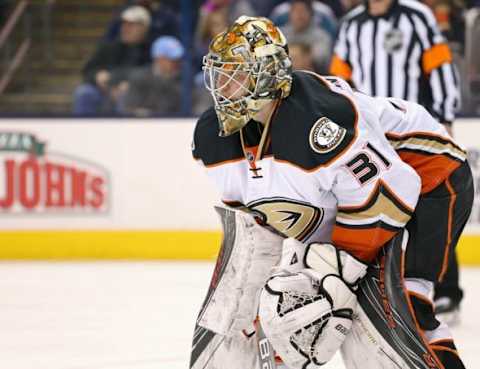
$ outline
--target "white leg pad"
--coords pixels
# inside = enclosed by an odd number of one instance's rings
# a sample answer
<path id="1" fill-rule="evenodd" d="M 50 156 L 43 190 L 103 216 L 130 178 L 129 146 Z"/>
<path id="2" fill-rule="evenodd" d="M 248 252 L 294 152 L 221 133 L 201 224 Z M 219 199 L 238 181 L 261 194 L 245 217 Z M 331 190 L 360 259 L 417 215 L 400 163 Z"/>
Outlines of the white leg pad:
<path id="1" fill-rule="evenodd" d="M 259 225 L 252 216 L 242 211 L 229 209 L 219 209 L 224 227 L 224 243 L 220 252 L 212 279 L 210 289 L 197 322 L 201 326 L 221 335 L 232 336 L 245 329 L 249 329 L 257 316 L 259 297 L 261 290 L 270 276 L 274 266 L 278 265 L 281 257 L 283 237 L 278 235 Z"/>

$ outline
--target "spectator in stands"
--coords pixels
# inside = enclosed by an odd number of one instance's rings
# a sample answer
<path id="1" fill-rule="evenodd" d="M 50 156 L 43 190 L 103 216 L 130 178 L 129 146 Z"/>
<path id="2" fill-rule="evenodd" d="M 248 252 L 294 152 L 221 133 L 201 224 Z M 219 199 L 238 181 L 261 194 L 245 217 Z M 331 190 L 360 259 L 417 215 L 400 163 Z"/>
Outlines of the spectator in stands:
<path id="1" fill-rule="evenodd" d="M 198 73 L 195 77 L 193 83 L 192 104 L 192 114 L 195 116 L 199 116 L 210 107 L 212 106 L 212 97 L 210 93 L 206 89 L 204 85 L 204 78 L 203 73 Z"/>
<path id="2" fill-rule="evenodd" d="M 463 13 L 466 7 L 465 3 L 461 0 L 424 0 L 423 2 L 430 7 L 434 14 L 441 32 L 449 42 L 452 49 L 462 54 L 465 40 L 465 21 Z"/>
<path id="3" fill-rule="evenodd" d="M 323 3 L 331 9 L 335 15 L 335 19 L 340 19 L 346 12 L 347 11 L 347 7 L 345 6 L 350 5 L 344 0 L 322 0 L 321 2 Z M 355 0 L 358 1 L 362 1 L 360 0 Z"/>
<path id="4" fill-rule="evenodd" d="M 173 115 L 180 113 L 181 87 L 180 69 L 182 58 L 185 52 L 184 48 L 178 39 L 172 36 L 161 36 L 152 44 L 151 51 L 151 56 L 153 61 L 150 66 L 138 69 L 130 75 L 128 82 L 128 88 L 124 94 L 119 100 L 118 110 L 124 115 L 143 117 Z"/>
<path id="5" fill-rule="evenodd" d="M 344 14 L 342 16 L 344 15 L 355 7 L 361 4 L 364 0 L 340 0 L 341 3 L 344 10 Z M 340 18 L 341 17 L 337 18 L 340 19 Z"/>
<path id="6" fill-rule="evenodd" d="M 331 33 L 315 24 L 313 4 L 311 0 L 292 0 L 290 7 L 288 21 L 286 25 L 281 28 L 290 43 L 303 43 L 311 46 L 312 48 L 315 64 L 321 73 L 325 73 L 328 69 L 330 61 L 334 39 Z"/>
<path id="7" fill-rule="evenodd" d="M 241 15 L 255 15 L 253 9 L 248 0 L 206 0 L 201 7 L 199 14 L 194 37 L 194 42 L 193 63 L 197 73 L 202 65 L 202 58 L 207 52 L 209 43 L 213 37 L 220 32 Z"/>
<path id="8" fill-rule="evenodd" d="M 248 0 L 206 0 L 202 6 L 200 10 L 199 21 L 199 25 L 203 20 L 203 19 L 208 13 L 215 12 L 221 10 L 226 10 L 228 14 L 228 21 L 232 22 L 236 19 L 242 15 L 246 15 L 251 16 L 255 15 L 254 10 L 250 4 Z"/>
<path id="9" fill-rule="evenodd" d="M 224 8 L 220 8 L 215 11 L 204 13 L 202 17 L 198 23 L 195 35 L 194 56 L 194 65 L 200 67 L 202 64 L 202 57 L 207 54 L 209 44 L 213 37 L 225 29 L 226 29 L 229 23 L 228 16 L 228 9 Z"/>
<path id="10" fill-rule="evenodd" d="M 259 1 L 251 0 L 250 3 L 253 9 L 258 16 L 262 16 L 267 17 L 271 14 L 274 8 L 284 2 L 286 0 L 265 0 Z"/>
<path id="11" fill-rule="evenodd" d="M 150 63 L 149 46 L 146 41 L 146 37 L 151 20 L 148 12 L 144 7 L 134 6 L 123 11 L 121 16 L 122 22 L 120 40 L 101 44 L 83 69 L 84 83 L 75 89 L 73 112 L 75 116 L 93 116 L 113 113 L 111 97 L 121 92 L 125 87 L 125 83 L 132 68 Z"/>
<path id="12" fill-rule="evenodd" d="M 289 43 L 289 55 L 292 62 L 292 66 L 294 70 L 306 70 L 315 72 L 319 72 L 315 65 L 313 57 L 312 49 L 311 45 L 303 43 Z"/>
<path id="13" fill-rule="evenodd" d="M 7 15 L 12 4 L 12 1 L 10 0 L 0 0 L 0 29 L 3 25 L 7 18 Z"/>
<path id="14" fill-rule="evenodd" d="M 148 39 L 152 41 L 162 35 L 170 35 L 178 37 L 179 35 L 179 15 L 174 10 L 163 1 L 143 0 L 129 0 L 124 8 L 122 8 L 120 14 L 127 8 L 133 6 L 142 6 L 149 11 L 151 18 L 151 22 L 148 35 Z M 115 17 L 108 27 L 105 36 L 105 41 L 112 41 L 117 40 L 120 35 L 120 30 L 122 21 L 120 17 Z"/>
<path id="15" fill-rule="evenodd" d="M 313 11 L 313 24 L 329 33 L 333 41 L 336 36 L 338 27 L 336 15 L 330 5 L 322 1 L 308 1 L 311 3 L 311 7 Z M 287 2 L 284 2 L 274 8 L 269 17 L 277 26 L 284 27 L 289 21 L 292 3 L 291 0 Z M 331 0 L 333 1 L 337 3 L 337 0 Z M 338 8 L 337 11 L 341 11 Z"/>

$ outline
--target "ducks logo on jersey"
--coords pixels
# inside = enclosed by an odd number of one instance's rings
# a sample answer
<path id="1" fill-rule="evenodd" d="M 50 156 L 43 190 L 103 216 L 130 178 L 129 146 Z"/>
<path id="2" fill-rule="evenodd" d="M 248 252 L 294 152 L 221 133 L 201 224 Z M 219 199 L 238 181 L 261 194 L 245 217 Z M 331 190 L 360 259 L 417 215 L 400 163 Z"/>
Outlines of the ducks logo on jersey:
<path id="1" fill-rule="evenodd" d="M 261 199 L 252 203 L 248 204 L 248 208 L 259 216 L 263 222 L 269 225 L 288 237 L 293 237 L 299 240 L 303 240 L 309 237 L 317 228 L 322 221 L 324 216 L 324 210 L 311 205 L 290 199 L 282 198 L 271 198 L 267 199 Z"/>

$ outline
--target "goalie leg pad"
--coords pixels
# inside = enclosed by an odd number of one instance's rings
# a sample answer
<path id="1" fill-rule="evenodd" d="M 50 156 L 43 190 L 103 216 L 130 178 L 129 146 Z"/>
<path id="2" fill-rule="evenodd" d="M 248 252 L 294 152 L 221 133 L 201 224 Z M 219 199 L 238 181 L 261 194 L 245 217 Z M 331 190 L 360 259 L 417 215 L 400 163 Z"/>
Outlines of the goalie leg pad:
<path id="1" fill-rule="evenodd" d="M 342 344 L 352 324 L 352 314 L 356 304 L 356 297 L 339 277 L 332 275 L 324 277 L 320 283 L 314 280 L 307 274 L 301 273 L 279 275 L 270 279 L 260 296 L 259 318 L 266 336 L 270 341 L 274 349 L 288 367 L 310 369 L 317 368 L 330 360 Z M 328 291 L 334 292 L 338 295 L 351 296 L 348 298 L 334 299 Z M 343 305 L 336 306 L 336 300 L 342 301 Z"/>
<path id="2" fill-rule="evenodd" d="M 243 330 L 251 328 L 253 322 L 257 316 L 258 301 L 261 290 L 270 276 L 273 268 L 280 261 L 282 249 L 283 237 L 278 235 L 259 225 L 251 215 L 241 211 L 222 208 L 217 208 L 221 218 L 224 232 L 224 238 L 210 286 L 197 321 L 198 325 L 221 335 L 232 336 Z"/>
<path id="3" fill-rule="evenodd" d="M 226 369 L 224 368 L 232 369 L 259 368 L 260 366 L 257 350 L 257 343 L 254 337 L 246 337 L 243 333 L 239 332 L 229 337 L 213 333 L 201 327 L 197 326 L 195 332 L 189 369 Z"/>

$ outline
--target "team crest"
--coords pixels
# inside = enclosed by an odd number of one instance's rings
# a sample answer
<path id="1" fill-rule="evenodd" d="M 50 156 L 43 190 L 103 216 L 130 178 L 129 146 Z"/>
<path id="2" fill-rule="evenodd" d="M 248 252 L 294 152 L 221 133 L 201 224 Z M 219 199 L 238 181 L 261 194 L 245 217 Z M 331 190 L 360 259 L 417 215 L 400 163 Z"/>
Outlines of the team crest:
<path id="1" fill-rule="evenodd" d="M 310 132 L 309 140 L 311 148 L 316 152 L 322 154 L 328 153 L 336 148 L 343 140 L 346 134 L 346 129 L 338 125 L 326 117 L 322 117 L 314 124 Z"/>

